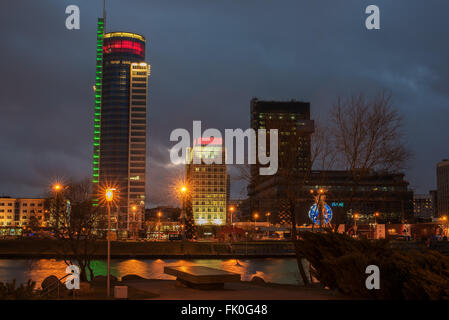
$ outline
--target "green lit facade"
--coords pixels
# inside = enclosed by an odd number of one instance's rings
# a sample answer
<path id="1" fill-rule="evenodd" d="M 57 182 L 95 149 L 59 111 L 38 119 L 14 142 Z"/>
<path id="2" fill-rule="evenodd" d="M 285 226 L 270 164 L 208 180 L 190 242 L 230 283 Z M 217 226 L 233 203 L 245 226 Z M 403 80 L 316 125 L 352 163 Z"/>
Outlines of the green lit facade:
<path id="1" fill-rule="evenodd" d="M 96 67 L 95 90 L 94 124 L 93 159 L 93 168 L 92 179 L 94 186 L 94 191 L 97 187 L 99 182 L 100 149 L 100 140 L 101 118 L 101 110 L 102 88 L 102 80 L 103 58 L 103 48 L 104 26 L 104 19 L 99 17 L 97 25 L 97 33 L 96 56 Z M 94 199 L 94 205 L 98 205 L 98 199 Z"/>

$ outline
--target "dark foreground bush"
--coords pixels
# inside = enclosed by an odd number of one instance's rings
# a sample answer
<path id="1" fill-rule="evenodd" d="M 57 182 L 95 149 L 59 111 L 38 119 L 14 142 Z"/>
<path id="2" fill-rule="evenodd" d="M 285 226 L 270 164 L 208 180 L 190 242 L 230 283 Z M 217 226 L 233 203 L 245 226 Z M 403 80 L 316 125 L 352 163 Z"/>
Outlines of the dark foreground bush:
<path id="1" fill-rule="evenodd" d="M 18 287 L 16 287 L 16 280 L 11 281 L 13 282 L 0 283 L 0 300 L 4 300 L 8 299 L 19 300 L 33 299 L 37 297 L 36 293 L 35 288 L 36 283 L 30 280 L 24 285 L 22 284 Z"/>
<path id="2" fill-rule="evenodd" d="M 345 235 L 331 232 L 327 233 L 321 233 L 303 232 L 299 241 L 299 252 L 313 265 L 312 272 L 322 285 L 335 289 L 343 293 L 357 298 L 380 299 L 449 299 L 449 258 L 435 251 L 426 249 L 420 250 L 403 250 L 391 247 L 387 240 L 357 240 Z M 367 265 L 377 265 L 380 270 L 380 290 L 368 290 L 364 284 L 369 275 L 365 273 Z"/>

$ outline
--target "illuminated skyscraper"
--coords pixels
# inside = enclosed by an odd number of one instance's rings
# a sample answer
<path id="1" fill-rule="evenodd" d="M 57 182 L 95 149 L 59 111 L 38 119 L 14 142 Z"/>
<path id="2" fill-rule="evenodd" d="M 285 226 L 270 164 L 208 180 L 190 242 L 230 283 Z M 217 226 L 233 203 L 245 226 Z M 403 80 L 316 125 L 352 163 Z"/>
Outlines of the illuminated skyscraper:
<path id="1" fill-rule="evenodd" d="M 99 19 L 97 34 L 97 63 L 96 68 L 94 136 L 93 171 L 94 189 L 112 185 L 117 188 L 117 201 L 113 211 L 113 227 L 117 229 L 121 235 L 126 235 L 126 231 L 134 231 L 141 228 L 145 203 L 146 175 L 146 138 L 147 98 L 149 66 L 145 61 L 145 38 L 138 34 L 126 32 L 118 32 L 104 33 L 104 19 Z"/>
<path id="2" fill-rule="evenodd" d="M 227 178 L 225 159 L 225 149 L 222 145 L 222 138 L 198 138 L 194 143 L 194 147 L 188 150 L 188 159 L 186 169 L 186 175 L 191 191 L 191 198 L 194 223 L 197 225 L 222 225 L 226 224 Z M 221 159 L 221 164 L 211 163 L 215 159 Z"/>

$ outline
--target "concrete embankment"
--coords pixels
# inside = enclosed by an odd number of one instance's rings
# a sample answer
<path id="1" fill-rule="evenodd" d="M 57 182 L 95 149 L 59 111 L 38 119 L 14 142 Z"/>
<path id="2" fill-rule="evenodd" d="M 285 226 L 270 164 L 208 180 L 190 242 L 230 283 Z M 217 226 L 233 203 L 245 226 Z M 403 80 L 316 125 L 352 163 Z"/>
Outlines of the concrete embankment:
<path id="1" fill-rule="evenodd" d="M 166 242 L 147 242 L 113 241 L 111 244 L 111 256 L 114 258 L 218 258 L 265 257 L 290 257 L 294 255 L 293 245 L 289 242 L 285 241 L 270 241 L 244 242 L 229 243 L 211 242 L 184 242 L 180 241 Z M 59 241 L 53 240 L 21 239 L 19 240 L 0 240 L 0 258 L 57 258 L 67 254 L 68 244 L 64 245 Z M 97 241 L 89 250 L 94 257 L 105 257 L 107 253 L 107 245 L 106 241 Z"/>

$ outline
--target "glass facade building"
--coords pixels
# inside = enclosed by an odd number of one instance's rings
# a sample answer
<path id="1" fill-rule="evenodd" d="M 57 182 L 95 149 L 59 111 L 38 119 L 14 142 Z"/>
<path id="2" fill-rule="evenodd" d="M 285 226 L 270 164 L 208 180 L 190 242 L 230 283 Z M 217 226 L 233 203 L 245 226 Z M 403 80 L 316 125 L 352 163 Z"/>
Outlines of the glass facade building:
<path id="1" fill-rule="evenodd" d="M 97 57 L 97 74 L 100 78 L 100 89 L 96 83 L 96 91 L 93 178 L 95 188 L 103 188 L 112 186 L 116 188 L 116 200 L 112 210 L 113 214 L 112 226 L 124 235 L 128 232 L 141 229 L 145 204 L 146 186 L 146 139 L 148 83 L 149 67 L 145 61 L 145 38 L 138 34 L 126 32 L 112 32 L 103 34 L 102 42 L 96 41 L 102 45 L 101 58 Z M 101 102 L 97 109 L 97 101 Z M 101 70 L 98 65 L 100 60 Z"/>

